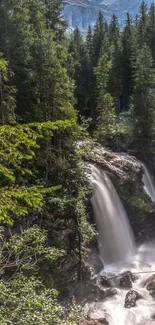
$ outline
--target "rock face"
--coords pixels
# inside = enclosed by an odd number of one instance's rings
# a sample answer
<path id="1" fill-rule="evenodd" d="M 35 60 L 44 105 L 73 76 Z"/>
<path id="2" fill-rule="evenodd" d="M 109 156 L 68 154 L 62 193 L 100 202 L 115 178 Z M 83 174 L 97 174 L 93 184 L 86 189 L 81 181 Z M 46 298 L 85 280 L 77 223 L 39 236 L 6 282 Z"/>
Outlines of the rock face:
<path id="1" fill-rule="evenodd" d="M 126 308 L 131 308 L 136 306 L 136 301 L 142 298 L 141 297 L 135 290 L 130 290 L 127 294 L 125 300 L 124 308 L 125 307 Z"/>
<path id="2" fill-rule="evenodd" d="M 74 291 L 72 294 L 75 298 L 76 301 L 82 303 L 83 305 L 87 303 L 90 303 L 94 301 L 102 301 L 117 294 L 117 290 L 116 289 L 111 287 L 109 288 L 103 288 L 99 283 L 97 278 L 96 278 L 83 283 L 82 283 L 80 287 L 79 285 L 74 287 Z"/>
<path id="3" fill-rule="evenodd" d="M 94 26 L 98 13 L 100 9 L 103 13 L 107 21 L 110 21 L 111 17 L 113 13 L 117 15 L 120 25 L 122 27 L 125 23 L 126 17 L 126 13 L 129 12 L 133 18 L 134 17 L 135 17 L 138 11 L 139 7 L 141 3 L 141 0 L 102 0 L 104 1 L 98 0 L 66 0 L 66 5 L 64 11 L 64 18 L 68 21 L 69 25 L 70 28 L 74 28 L 77 26 L 82 30 L 86 30 L 89 24 Z M 151 4 L 152 0 L 145 0 L 145 2 L 148 6 Z"/>
<path id="4" fill-rule="evenodd" d="M 129 218 L 135 236 L 138 241 L 141 242 L 145 239 L 145 241 L 149 240 L 154 238 L 155 228 L 155 206 L 152 202 L 150 198 L 146 193 L 144 189 L 144 185 L 142 179 L 144 171 L 142 163 L 136 158 L 125 153 L 117 153 L 109 150 L 96 143 L 92 143 L 94 144 L 87 145 L 85 151 L 84 158 L 86 162 L 86 165 L 93 164 L 107 172 L 112 181 L 123 204 Z"/>

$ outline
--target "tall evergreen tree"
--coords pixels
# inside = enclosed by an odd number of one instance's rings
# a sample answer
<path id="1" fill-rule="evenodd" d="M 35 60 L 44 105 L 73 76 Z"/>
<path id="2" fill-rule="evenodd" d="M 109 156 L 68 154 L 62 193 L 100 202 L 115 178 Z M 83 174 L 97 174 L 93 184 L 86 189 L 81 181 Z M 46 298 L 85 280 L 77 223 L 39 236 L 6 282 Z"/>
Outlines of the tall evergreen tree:
<path id="1" fill-rule="evenodd" d="M 122 109 L 121 105 L 122 99 L 121 101 L 122 93 L 122 81 L 121 77 L 122 65 L 121 58 L 122 52 L 120 35 L 120 31 L 117 17 L 113 14 L 109 27 L 109 35 L 110 51 L 110 55 L 112 63 L 112 68 L 110 72 L 109 83 L 109 88 L 114 100 L 115 105 L 117 109 L 117 113 L 119 113 Z"/>
<path id="2" fill-rule="evenodd" d="M 86 45 L 90 60 L 92 61 L 93 55 L 93 34 L 91 26 L 89 24 L 86 37 Z"/>
<path id="3" fill-rule="evenodd" d="M 69 53 L 72 55 L 74 63 L 74 69 L 75 89 L 76 107 L 80 114 L 83 115 L 90 116 L 90 96 L 91 80 L 92 74 L 91 59 L 89 53 L 89 48 L 88 50 L 87 45 L 84 41 L 80 31 L 77 27 L 71 36 L 69 47 Z"/>
<path id="4" fill-rule="evenodd" d="M 153 65 L 153 61 L 150 49 L 145 45 L 138 51 L 138 52 L 133 62 L 134 76 L 134 93 L 133 97 L 134 129 L 134 137 L 136 145 L 138 150 L 143 151 L 151 151 L 153 143 L 153 139 L 155 135 L 154 131 L 155 117 L 155 70 Z"/>
<path id="5" fill-rule="evenodd" d="M 24 3 L 23 0 L 12 2 L 11 0 L 8 4 L 8 9 L 6 13 L 6 7 L 3 8 L 5 16 L 7 14 L 8 24 L 7 34 L 8 36 L 8 42 L 6 42 L 5 51 L 5 56 L 7 56 L 7 52 L 9 52 L 9 66 L 14 73 L 14 85 L 17 89 L 17 114 L 23 121 L 55 119 L 62 117 L 72 116 L 73 110 L 73 87 L 67 75 L 67 71 L 65 67 L 66 57 L 67 55 L 62 46 L 58 46 L 55 41 L 55 35 L 49 26 L 47 26 L 47 17 L 48 7 L 43 1 L 41 4 L 39 0 L 28 0 Z"/>
<path id="6" fill-rule="evenodd" d="M 105 29 L 105 23 L 102 11 L 99 11 L 99 12 L 96 24 L 94 28 L 93 43 L 93 62 L 94 68 L 97 65 L 99 57 L 100 57 L 101 53 L 102 46 L 104 41 Z"/>
<path id="7" fill-rule="evenodd" d="M 64 33 L 67 26 L 67 23 L 63 20 L 62 13 L 64 6 L 64 1 L 62 0 L 45 0 L 46 8 L 47 8 L 46 10 L 47 26 L 48 26 L 55 32 L 56 38 L 59 42 L 60 41 L 64 38 Z"/>
<path id="8" fill-rule="evenodd" d="M 104 54 L 99 60 L 98 64 L 95 70 L 97 86 L 97 107 L 96 109 L 94 118 L 96 122 L 96 129 L 95 133 L 97 137 L 97 138 L 101 140 L 104 136 L 107 136 L 113 132 L 116 120 L 116 113 L 113 99 L 111 95 L 108 91 L 109 72 L 112 68 L 112 63 L 108 56 L 108 54 Z"/>
<path id="9" fill-rule="evenodd" d="M 152 3 L 148 14 L 147 23 L 147 28 L 146 32 L 147 36 L 147 41 L 146 41 L 148 45 L 151 49 L 152 54 L 154 62 L 155 60 L 155 4 L 153 3 Z"/>
<path id="10" fill-rule="evenodd" d="M 128 13 L 127 16 L 126 25 L 124 28 L 122 35 L 121 44 L 122 42 L 122 58 L 121 62 L 122 66 L 121 68 L 122 72 L 122 90 L 121 105 L 123 110 L 127 110 L 129 108 L 130 104 L 130 99 L 132 91 L 133 86 L 132 83 L 132 66 L 131 61 L 132 57 L 133 39 L 134 35 L 132 34 L 134 33 L 132 24 L 131 17 Z"/>
<path id="11" fill-rule="evenodd" d="M 138 44 L 141 48 L 146 41 L 147 39 L 147 29 L 146 31 L 147 27 L 147 7 L 144 1 L 142 1 L 139 11 L 138 17 L 137 30 L 137 32 Z"/>

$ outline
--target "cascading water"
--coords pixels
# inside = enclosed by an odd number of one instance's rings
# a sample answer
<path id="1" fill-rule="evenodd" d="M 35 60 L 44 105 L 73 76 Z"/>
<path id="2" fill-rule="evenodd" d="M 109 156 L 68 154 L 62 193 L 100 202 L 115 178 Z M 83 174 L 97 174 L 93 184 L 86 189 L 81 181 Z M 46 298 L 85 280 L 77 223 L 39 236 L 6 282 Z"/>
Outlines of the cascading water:
<path id="1" fill-rule="evenodd" d="M 147 194 L 149 195 L 153 202 L 155 202 L 155 181 L 153 177 L 145 165 L 144 166 L 144 171 L 143 178 L 144 188 Z"/>
<path id="2" fill-rule="evenodd" d="M 155 246 L 152 244 L 145 244 L 136 249 L 131 229 L 130 228 L 126 213 L 122 205 L 114 187 L 110 179 L 107 174 L 101 171 L 94 166 L 91 166 L 92 171 L 91 180 L 93 186 L 94 192 L 92 203 L 98 231 L 98 239 L 100 254 L 104 264 L 104 268 L 101 274 L 111 277 L 116 276 L 125 271 L 130 271 L 136 274 L 136 279 L 133 285 L 133 289 L 140 293 L 141 299 L 136 302 L 136 306 L 130 309 L 126 309 L 124 306 L 125 296 L 129 290 L 117 288 L 117 295 L 102 301 L 94 303 L 94 315 L 105 317 L 110 325 L 155 325 L 155 301 L 146 289 L 146 283 L 148 278 L 155 273 Z M 155 192 L 153 185 L 150 181 L 151 176 L 146 168 L 143 180 L 147 194 L 153 198 L 152 193 Z M 132 261 L 130 258 L 132 255 Z"/>
<path id="3" fill-rule="evenodd" d="M 110 179 L 106 173 L 98 169 L 94 166 L 91 166 L 92 172 L 91 176 L 91 180 L 94 190 L 94 194 L 92 200 L 93 209 L 98 232 L 98 236 L 97 236 L 100 254 L 102 261 L 107 264 L 118 263 L 126 260 L 130 258 L 135 252 L 135 247 L 134 238 L 128 220 L 127 216 L 122 204 L 116 191 Z"/>

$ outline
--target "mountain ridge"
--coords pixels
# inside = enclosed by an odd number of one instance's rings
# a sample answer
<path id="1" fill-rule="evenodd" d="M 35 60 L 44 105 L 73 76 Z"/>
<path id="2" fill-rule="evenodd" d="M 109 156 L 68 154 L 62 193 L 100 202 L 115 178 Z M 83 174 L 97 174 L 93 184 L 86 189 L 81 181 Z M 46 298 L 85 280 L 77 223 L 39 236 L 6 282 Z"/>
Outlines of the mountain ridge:
<path id="1" fill-rule="evenodd" d="M 105 19 L 109 22 L 113 13 L 117 15 L 120 26 L 124 26 L 127 12 L 129 12 L 133 18 L 135 17 L 138 12 L 139 7 L 142 1 L 140 0 L 84 0 L 66 0 L 65 2 L 64 15 L 64 19 L 68 21 L 69 25 L 69 28 L 73 29 L 77 26 L 82 30 L 86 30 L 89 24 L 93 26 L 95 24 L 98 12 L 100 10 L 103 12 Z M 145 3 L 149 7 L 151 3 L 155 1 L 150 0 L 146 0 Z"/>

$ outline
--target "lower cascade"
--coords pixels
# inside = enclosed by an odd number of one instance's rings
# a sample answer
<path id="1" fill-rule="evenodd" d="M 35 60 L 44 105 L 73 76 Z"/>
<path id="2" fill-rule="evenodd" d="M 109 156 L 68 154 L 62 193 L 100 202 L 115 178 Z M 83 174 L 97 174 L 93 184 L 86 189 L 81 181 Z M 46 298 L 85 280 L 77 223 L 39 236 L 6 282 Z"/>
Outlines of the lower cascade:
<path id="1" fill-rule="evenodd" d="M 150 197 L 152 200 L 152 202 L 155 202 L 155 181 L 153 177 L 145 165 L 144 166 L 144 171 L 143 178 L 144 188 L 146 192 Z"/>
<path id="2" fill-rule="evenodd" d="M 105 276 L 112 281 L 112 286 L 117 289 L 117 294 L 103 301 L 95 301 L 89 309 L 93 308 L 94 319 L 106 319 L 109 325 L 155 325 L 155 245 L 151 243 L 144 244 L 137 248 L 136 248 L 134 239 L 131 228 L 129 224 L 128 218 L 119 197 L 108 175 L 104 172 L 94 166 L 91 166 L 91 182 L 93 187 L 94 193 L 92 200 L 92 204 L 98 233 L 97 237 L 100 255 L 104 265 L 104 269 L 100 272 L 100 276 Z M 130 273 L 133 277 L 129 287 L 125 285 L 122 287 L 119 283 L 119 279 L 124 272 Z M 145 190 L 149 188 L 147 171 L 145 168 L 145 173 L 143 179 Z M 146 194 L 150 195 L 148 190 Z"/>
<path id="3" fill-rule="evenodd" d="M 101 258 L 104 263 L 109 264 L 118 263 L 127 260 L 132 257 L 135 252 L 135 244 L 134 239 L 127 215 L 118 195 L 110 179 L 106 173 L 100 170 L 94 166 L 91 166 L 92 173 L 91 176 L 91 180 L 94 190 L 94 194 L 92 199 L 92 203 L 98 234 L 97 239 Z"/>

